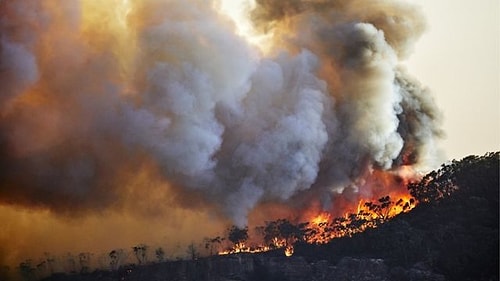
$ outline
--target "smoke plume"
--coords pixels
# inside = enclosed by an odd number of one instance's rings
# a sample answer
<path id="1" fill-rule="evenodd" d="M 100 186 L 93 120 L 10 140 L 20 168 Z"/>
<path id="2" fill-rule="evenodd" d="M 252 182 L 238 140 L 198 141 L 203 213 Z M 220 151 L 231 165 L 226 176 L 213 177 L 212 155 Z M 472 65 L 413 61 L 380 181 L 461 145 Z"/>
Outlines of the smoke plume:
<path id="1" fill-rule="evenodd" d="M 305 204 L 303 198 L 316 198 L 326 201 L 372 169 L 393 170 L 402 165 L 424 165 L 431 161 L 440 135 L 440 115 L 428 91 L 406 73 L 401 65 L 425 27 L 418 9 L 401 2 L 377 0 L 335 1 L 258 1 L 247 12 L 256 34 L 265 35 L 269 47 L 265 50 L 248 42 L 228 16 L 221 12 L 217 1 L 125 0 L 121 1 L 65 0 L 8 0 L 0 3 L 0 202 L 5 205 L 42 208 L 70 216 L 117 208 L 130 201 L 130 194 L 151 194 L 159 189 L 150 187 L 152 182 L 166 187 L 165 201 L 153 200 L 153 195 L 143 196 L 146 202 L 196 208 L 212 208 L 239 225 L 246 225 L 248 213 L 261 203 Z M 147 209 L 148 203 L 137 203 L 136 208 Z M 142 185 L 130 185 L 140 176 Z"/>

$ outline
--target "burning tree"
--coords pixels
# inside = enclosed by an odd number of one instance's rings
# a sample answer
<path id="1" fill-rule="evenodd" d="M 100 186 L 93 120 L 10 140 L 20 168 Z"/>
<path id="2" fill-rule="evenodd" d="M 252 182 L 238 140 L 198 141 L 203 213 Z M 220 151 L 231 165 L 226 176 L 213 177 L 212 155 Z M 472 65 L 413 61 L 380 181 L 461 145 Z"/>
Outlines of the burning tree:
<path id="1" fill-rule="evenodd" d="M 382 197 L 375 201 L 359 202 L 358 211 L 353 213 L 347 213 L 343 216 L 334 218 L 328 213 L 324 212 L 311 219 L 311 221 L 294 224 L 287 219 L 281 219 L 265 222 L 265 225 L 256 227 L 257 233 L 261 233 L 263 240 L 263 244 L 254 248 L 250 248 L 245 245 L 248 238 L 248 227 L 241 229 L 235 226 L 228 229 L 228 240 L 233 243 L 232 248 L 218 254 L 226 254 L 242 252 L 261 252 L 276 249 L 285 248 L 285 253 L 288 257 L 293 254 L 293 247 L 296 242 L 304 242 L 312 244 L 322 244 L 329 243 L 332 239 L 341 237 L 350 236 L 363 231 L 369 228 L 374 228 L 382 224 L 402 212 L 407 212 L 416 206 L 417 201 L 413 198 L 404 194 L 396 200 L 391 200 L 391 196 L 387 195 Z M 205 247 L 208 249 L 213 242 L 219 242 L 222 240 L 214 240 L 206 239 Z"/>
<path id="2" fill-rule="evenodd" d="M 305 239 L 307 243 L 322 244 L 330 242 L 332 239 L 346 236 L 350 236 L 363 231 L 369 228 L 374 228 L 400 213 L 408 211 L 415 207 L 416 202 L 415 199 L 403 197 L 394 202 L 390 196 L 383 196 L 376 201 L 360 202 L 356 213 L 348 213 L 343 216 L 331 219 L 330 215 L 327 213 L 320 214 L 311 221 L 308 226 Z"/>
<path id="3" fill-rule="evenodd" d="M 249 237 L 248 232 L 248 227 L 240 228 L 236 226 L 232 226 L 232 227 L 228 229 L 228 240 L 232 242 L 233 244 L 233 249 L 237 252 L 239 252 L 246 248 L 245 244 Z"/>
<path id="4" fill-rule="evenodd" d="M 261 227 L 257 227 L 257 230 L 263 235 L 264 243 L 271 248 L 280 248 L 290 246 L 294 244 L 299 241 L 303 241 L 306 233 L 306 227 L 309 223 L 292 224 L 289 220 L 285 219 L 278 219 L 278 220 L 264 223 L 267 225 Z"/>

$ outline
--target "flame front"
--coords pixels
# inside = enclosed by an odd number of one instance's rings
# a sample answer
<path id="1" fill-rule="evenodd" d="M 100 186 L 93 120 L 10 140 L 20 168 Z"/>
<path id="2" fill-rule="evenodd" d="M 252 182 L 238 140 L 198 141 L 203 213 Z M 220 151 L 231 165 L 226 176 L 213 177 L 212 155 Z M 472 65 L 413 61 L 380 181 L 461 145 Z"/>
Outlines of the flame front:
<path id="1" fill-rule="evenodd" d="M 325 244 L 336 238 L 350 236 L 364 231 L 369 228 L 376 228 L 399 214 L 411 211 L 419 203 L 409 193 L 406 187 L 410 180 L 418 179 L 418 175 L 410 169 L 405 168 L 403 172 L 399 170 L 395 171 L 381 171 L 373 172 L 365 178 L 367 182 L 359 188 L 378 187 L 380 191 L 371 191 L 372 197 L 359 200 L 356 204 L 346 206 L 343 215 L 336 217 L 326 211 L 303 211 L 308 215 L 302 219 L 306 222 L 294 224 L 297 229 L 293 229 L 293 225 L 287 220 L 279 220 L 275 222 L 268 222 L 266 227 L 259 227 L 267 235 L 277 233 L 270 240 L 270 245 L 255 243 L 255 247 L 246 247 L 244 243 L 237 243 L 225 251 L 218 252 L 221 254 L 246 253 L 254 253 L 282 249 L 287 257 L 294 254 L 294 244 L 299 241 L 311 244 Z M 379 197 L 381 192 L 387 192 L 385 196 Z M 277 230 L 273 227 L 268 226 L 277 226 Z M 383 183 L 383 189 L 379 184 Z"/>
<path id="2" fill-rule="evenodd" d="M 311 231 L 306 240 L 309 243 L 323 244 L 328 242 L 335 238 L 349 236 L 363 231 L 368 228 L 373 228 L 402 213 L 408 212 L 414 208 L 418 202 L 410 195 L 406 185 L 412 180 L 419 179 L 419 174 L 410 168 L 406 167 L 403 169 L 399 169 L 395 171 L 374 171 L 365 177 L 364 184 L 359 186 L 359 194 L 365 193 L 370 195 L 369 199 L 358 197 L 358 200 L 344 206 L 344 211 L 340 216 L 335 217 L 330 213 L 322 211 L 308 218 L 310 222 Z"/>

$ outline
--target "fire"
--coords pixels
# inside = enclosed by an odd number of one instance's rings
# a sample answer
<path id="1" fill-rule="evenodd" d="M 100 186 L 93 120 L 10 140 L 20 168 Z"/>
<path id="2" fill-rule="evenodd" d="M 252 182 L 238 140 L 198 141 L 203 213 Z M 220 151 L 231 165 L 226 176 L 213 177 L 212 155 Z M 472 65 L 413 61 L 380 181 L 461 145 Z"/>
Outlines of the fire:
<path id="1" fill-rule="evenodd" d="M 252 253 L 263 252 L 275 249 L 283 249 L 286 256 L 291 256 L 294 252 L 294 244 L 299 241 L 311 244 L 327 244 L 333 239 L 353 235 L 364 231 L 369 228 L 375 228 L 399 214 L 408 212 L 414 208 L 418 202 L 409 193 L 406 187 L 411 178 L 415 178 L 416 173 L 409 167 L 404 167 L 395 171 L 374 171 L 367 177 L 364 185 L 359 188 L 366 192 L 367 188 L 371 188 L 372 198 L 359 198 L 352 206 L 342 205 L 345 209 L 342 215 L 336 217 L 333 212 L 321 211 L 317 212 L 305 211 L 308 215 L 302 219 L 308 222 L 295 224 L 283 219 L 272 222 L 266 222 L 266 226 L 260 228 L 265 237 L 263 241 L 268 241 L 267 247 L 264 242 L 261 246 L 250 247 L 237 243 L 230 249 L 219 253 L 220 254 L 243 253 L 241 252 Z M 386 194 L 381 196 L 382 192 Z"/>
<path id="2" fill-rule="evenodd" d="M 266 252 L 272 249 L 268 246 L 264 246 L 250 247 L 243 243 L 239 243 L 234 246 L 234 247 L 221 251 L 218 252 L 218 255 L 224 255 L 240 253 L 255 253 Z"/>
<path id="3" fill-rule="evenodd" d="M 319 226 L 323 224 L 328 223 L 331 219 L 331 215 L 328 213 L 325 212 L 321 213 L 315 217 L 311 219 L 311 223 L 315 225 Z"/>
<path id="4" fill-rule="evenodd" d="M 232 248 L 223 251 L 219 251 L 217 255 L 225 255 L 241 253 L 260 253 L 269 251 L 273 249 L 272 247 L 266 246 L 249 247 L 244 244 L 238 244 L 240 245 L 236 245 Z M 280 249 L 284 249 L 284 252 L 285 256 L 289 257 L 293 255 L 294 251 L 294 249 L 293 245 L 289 245 L 285 246 L 283 244 L 279 244 L 282 246 L 276 248 Z"/>
<path id="5" fill-rule="evenodd" d="M 322 244 L 330 242 L 332 239 L 347 236 L 351 236 L 356 233 L 362 232 L 368 228 L 374 228 L 388 220 L 398 215 L 409 211 L 415 207 L 416 203 L 415 199 L 408 195 L 405 195 L 393 201 L 390 196 L 383 197 L 375 202 L 369 201 L 360 201 L 358 205 L 358 211 L 355 213 L 346 213 L 341 217 L 332 219 L 329 213 L 321 213 L 311 219 L 310 229 L 312 230 L 306 242 L 316 244 Z"/>
<path id="6" fill-rule="evenodd" d="M 341 216 L 334 218 L 329 212 L 319 212 L 309 218 L 311 230 L 306 240 L 307 243 L 322 244 L 327 243 L 335 238 L 347 236 L 351 236 L 356 233 L 362 232 L 368 228 L 374 228 L 388 220 L 402 213 L 408 212 L 416 206 L 417 202 L 409 193 L 406 187 L 409 181 L 417 177 L 416 173 L 410 166 L 404 166 L 395 171 L 373 171 L 366 179 L 366 183 L 360 187 L 360 193 L 370 191 L 371 197 L 367 199 L 359 197 L 356 208 L 347 207 Z"/>

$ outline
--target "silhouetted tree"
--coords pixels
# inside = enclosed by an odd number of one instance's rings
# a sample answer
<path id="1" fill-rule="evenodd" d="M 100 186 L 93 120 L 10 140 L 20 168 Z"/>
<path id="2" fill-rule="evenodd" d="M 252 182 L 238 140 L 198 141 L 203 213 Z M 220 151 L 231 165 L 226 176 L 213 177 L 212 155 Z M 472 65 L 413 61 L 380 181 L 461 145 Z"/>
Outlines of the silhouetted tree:
<path id="1" fill-rule="evenodd" d="M 278 219 L 278 220 L 265 223 L 265 226 L 257 227 L 257 231 L 263 235 L 264 243 L 269 246 L 273 248 L 281 246 L 287 246 L 292 245 L 299 241 L 303 241 L 306 234 L 306 229 L 307 223 L 292 224 L 289 220 L 285 219 Z M 284 243 L 284 245 L 279 245 L 280 243 Z"/>
<path id="2" fill-rule="evenodd" d="M 116 250 L 112 250 L 108 255 L 110 259 L 110 266 L 111 270 L 117 270 L 123 261 L 125 259 L 126 255 L 123 249 L 114 249 Z"/>
<path id="3" fill-rule="evenodd" d="M 186 252 L 191 260 L 197 260 L 199 257 L 199 253 L 197 249 L 197 248 L 194 243 L 190 243 L 192 244 L 189 244 L 187 249 Z"/>
<path id="4" fill-rule="evenodd" d="M 21 275 L 22 278 L 27 281 L 35 280 L 36 276 L 35 273 L 35 269 L 32 265 L 33 262 L 30 258 L 19 264 L 19 271 Z"/>
<path id="5" fill-rule="evenodd" d="M 216 253 L 215 251 L 220 249 L 222 243 L 225 239 L 225 238 L 218 236 L 214 238 L 204 238 L 205 248 L 210 256 Z"/>
<path id="6" fill-rule="evenodd" d="M 232 226 L 232 227 L 228 229 L 228 238 L 236 247 L 244 245 L 245 243 L 248 239 L 248 227 L 243 228 L 239 228 L 235 226 Z"/>
<path id="7" fill-rule="evenodd" d="M 75 258 L 72 253 L 67 253 L 66 257 L 67 265 L 67 271 L 69 271 L 71 273 L 76 273 L 76 263 Z"/>
<path id="8" fill-rule="evenodd" d="M 52 274 L 54 273 L 55 261 L 55 256 L 47 252 L 44 253 L 47 264 L 50 274 Z"/>
<path id="9" fill-rule="evenodd" d="M 165 252 L 162 247 L 160 247 L 155 250 L 155 255 L 158 261 L 158 262 L 162 262 L 165 261 Z"/>
<path id="10" fill-rule="evenodd" d="M 79 253 L 78 258 L 80 266 L 80 273 L 85 274 L 90 272 L 90 258 L 91 254 L 87 252 L 81 252 L 83 253 Z"/>
<path id="11" fill-rule="evenodd" d="M 147 262 L 147 252 L 148 246 L 147 246 L 144 244 L 139 244 L 139 245 L 132 247 L 133 251 L 135 256 L 138 261 L 139 265 L 143 264 Z"/>

